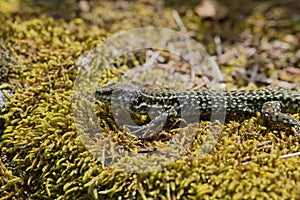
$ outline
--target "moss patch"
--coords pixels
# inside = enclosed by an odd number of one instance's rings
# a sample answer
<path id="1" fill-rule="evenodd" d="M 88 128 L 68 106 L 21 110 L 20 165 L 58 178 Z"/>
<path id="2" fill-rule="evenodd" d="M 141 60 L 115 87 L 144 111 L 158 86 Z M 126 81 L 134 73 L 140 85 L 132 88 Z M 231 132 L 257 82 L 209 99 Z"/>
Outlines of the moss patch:
<path id="1" fill-rule="evenodd" d="M 279 156 L 300 151 L 299 142 L 287 128 L 267 125 L 259 116 L 229 122 L 224 126 L 219 140 L 210 153 L 200 158 L 179 159 L 162 170 L 137 174 L 130 174 L 101 166 L 101 162 L 94 159 L 81 142 L 76 132 L 71 105 L 72 86 L 77 73 L 76 59 L 86 51 L 91 49 L 106 37 L 120 30 L 149 25 L 175 28 L 176 24 L 170 14 L 171 8 L 176 8 L 176 3 L 170 2 L 167 7 L 150 0 L 131 3 L 122 1 L 116 3 L 91 1 L 91 12 L 81 12 L 77 4 L 71 0 L 62 2 L 59 7 L 68 9 L 65 13 L 51 5 L 44 5 L 42 1 L 15 1 L 4 6 L 11 6 L 9 10 L 0 9 L 1 78 L 14 93 L 2 112 L 7 127 L 0 139 L 0 199 L 152 199 L 255 199 L 260 198 L 271 199 L 297 199 L 300 194 L 300 157 L 283 158 Z M 274 3 L 270 1 L 265 4 L 252 3 L 258 6 L 253 10 L 232 10 L 224 21 L 202 20 L 195 15 L 191 6 L 185 5 L 184 10 L 178 9 L 186 26 L 195 39 L 203 43 L 211 54 L 217 55 L 215 37 L 219 36 L 222 40 L 221 51 L 218 61 L 231 88 L 247 86 L 250 81 L 258 85 L 272 84 L 296 88 L 299 83 L 300 56 L 299 51 L 299 23 L 294 19 L 299 19 L 299 5 L 296 0 L 285 3 Z M 190 151 L 197 151 L 197 145 L 201 145 L 207 122 L 201 122 L 197 142 Z M 289 76 L 295 77 L 290 81 Z"/>

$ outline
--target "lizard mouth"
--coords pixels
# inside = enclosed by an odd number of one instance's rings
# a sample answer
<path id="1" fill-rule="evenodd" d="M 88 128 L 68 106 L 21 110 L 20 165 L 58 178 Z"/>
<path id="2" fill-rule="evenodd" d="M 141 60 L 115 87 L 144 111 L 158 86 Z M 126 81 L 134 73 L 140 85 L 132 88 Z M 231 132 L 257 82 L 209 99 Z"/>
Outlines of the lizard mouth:
<path id="1" fill-rule="evenodd" d="M 112 83 L 113 84 L 109 84 L 101 88 L 96 89 L 94 92 L 94 96 L 97 100 L 102 101 L 109 103 L 116 104 L 125 103 L 129 103 L 135 100 L 136 97 L 139 90 L 139 87 L 137 86 L 128 85 L 124 84 Z"/>

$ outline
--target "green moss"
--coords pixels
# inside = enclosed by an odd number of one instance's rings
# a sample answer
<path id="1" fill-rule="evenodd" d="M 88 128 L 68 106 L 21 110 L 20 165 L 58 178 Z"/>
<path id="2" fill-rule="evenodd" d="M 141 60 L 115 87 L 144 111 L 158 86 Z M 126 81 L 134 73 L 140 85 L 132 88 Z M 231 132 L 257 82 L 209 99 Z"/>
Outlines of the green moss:
<path id="1" fill-rule="evenodd" d="M 153 1 L 141 1 L 118 6 L 110 2 L 91 2 L 93 6 L 90 13 L 76 13 L 77 5 L 70 1 L 65 1 L 61 8 L 71 4 L 68 16 L 55 19 L 49 7 L 41 5 L 36 6 L 30 1 L 23 2 L 27 7 L 19 11 L 21 3 L 16 1 L 15 4 L 5 4 L 11 8 L 4 15 L 4 7 L 0 6 L 1 63 L 0 70 L 2 82 L 14 92 L 2 113 L 6 123 L 6 129 L 0 139 L 1 160 L 0 165 L 0 199 L 136 199 L 255 199 L 259 198 L 286 199 L 297 199 L 300 194 L 300 161 L 298 157 L 280 158 L 281 155 L 299 151 L 299 142 L 287 128 L 268 124 L 259 116 L 227 122 L 223 127 L 220 138 L 210 152 L 198 158 L 182 158 L 160 170 L 137 174 L 123 172 L 105 167 L 87 151 L 76 132 L 71 105 L 73 85 L 77 72 L 76 59 L 86 51 L 94 47 L 106 37 L 120 30 L 149 25 L 168 27 L 175 27 L 169 8 L 165 8 Z M 274 6 L 269 6 L 266 10 L 250 13 L 245 21 L 232 20 L 234 12 L 223 22 L 201 20 L 190 10 L 183 15 L 183 20 L 188 28 L 194 32 L 195 38 L 202 41 L 211 53 L 215 53 L 214 36 L 218 35 L 222 37 L 224 51 L 228 52 L 226 59 L 218 60 L 223 67 L 230 85 L 246 86 L 249 82 L 249 73 L 256 69 L 258 75 L 262 76 L 261 80 L 273 83 L 285 83 L 292 87 L 298 82 L 299 75 L 295 75 L 299 67 L 299 56 L 296 52 L 299 44 L 289 42 L 290 48 L 275 48 L 277 41 L 292 41 L 297 29 L 296 23 L 286 14 L 288 6 L 278 9 Z M 208 132 L 205 128 L 209 122 L 201 122 L 198 127 L 186 127 L 183 131 L 197 130 L 197 141 L 190 146 L 191 153 L 197 154 Z M 220 27 L 225 27 L 225 32 L 240 37 L 233 39 L 226 34 L 222 35 L 218 31 Z M 287 73 L 296 77 L 287 83 Z M 281 27 L 282 18 L 291 24 Z M 260 83 L 250 75 L 250 80 Z M 271 26 L 270 21 L 279 25 Z M 107 79 L 115 76 L 107 74 Z M 273 16 L 272 20 L 266 17 Z M 291 37 L 285 38 L 288 33 Z"/>

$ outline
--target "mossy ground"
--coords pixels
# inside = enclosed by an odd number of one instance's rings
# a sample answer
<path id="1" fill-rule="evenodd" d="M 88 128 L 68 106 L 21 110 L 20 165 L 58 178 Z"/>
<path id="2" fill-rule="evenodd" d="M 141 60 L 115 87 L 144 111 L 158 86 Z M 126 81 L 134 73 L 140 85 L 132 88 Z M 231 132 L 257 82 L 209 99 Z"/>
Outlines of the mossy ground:
<path id="1" fill-rule="evenodd" d="M 211 55 L 218 55 L 217 61 L 225 75 L 225 79 L 230 88 L 253 87 L 269 84 L 299 89 L 300 75 L 300 44 L 299 5 L 298 1 L 250 1 L 246 3 L 238 1 L 226 1 L 229 11 L 228 17 L 219 21 L 201 19 L 192 11 L 197 2 L 186 4 L 170 1 L 165 4 L 150 0 L 132 2 L 118 1 L 91 1 L 90 11 L 84 13 L 79 5 L 71 0 L 61 1 L 24 1 L 13 0 L 0 2 L 0 48 L 1 64 L 0 69 L 2 88 L 9 88 L 14 92 L 2 113 L 6 121 L 6 128 L 0 139 L 0 199 L 271 199 L 300 199 L 300 157 L 283 158 L 279 156 L 300 151 L 299 141 L 288 128 L 272 126 L 263 121 L 260 116 L 233 121 L 225 124 L 220 139 L 211 152 L 198 159 L 180 159 L 160 171 L 136 174 L 126 173 L 109 168 L 105 168 L 87 151 L 76 132 L 72 111 L 71 95 L 77 72 L 75 63 L 77 58 L 117 31 L 144 26 L 157 26 L 178 29 L 171 13 L 172 9 L 178 10 L 187 29 L 194 38 L 204 44 Z M 221 52 L 217 52 L 216 36 L 222 40 Z M 204 127 L 206 122 L 202 122 L 199 127 Z M 295 118 L 300 118 L 296 113 Z"/>

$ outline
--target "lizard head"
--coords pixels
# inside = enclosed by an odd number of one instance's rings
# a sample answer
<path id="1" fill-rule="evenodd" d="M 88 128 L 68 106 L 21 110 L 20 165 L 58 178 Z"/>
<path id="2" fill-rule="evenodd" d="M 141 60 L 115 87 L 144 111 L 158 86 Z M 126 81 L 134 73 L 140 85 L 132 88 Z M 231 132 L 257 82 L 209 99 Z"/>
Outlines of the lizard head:
<path id="1" fill-rule="evenodd" d="M 130 85 L 123 83 L 113 83 L 105 86 L 101 88 L 99 88 L 94 91 L 94 95 L 97 100 L 107 103 L 116 105 L 117 107 L 121 107 L 125 105 L 129 105 L 135 101 L 136 101 L 139 96 L 140 93 L 145 91 L 147 89 L 140 86 L 134 85 Z"/>

